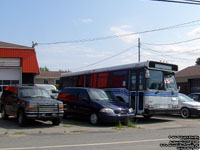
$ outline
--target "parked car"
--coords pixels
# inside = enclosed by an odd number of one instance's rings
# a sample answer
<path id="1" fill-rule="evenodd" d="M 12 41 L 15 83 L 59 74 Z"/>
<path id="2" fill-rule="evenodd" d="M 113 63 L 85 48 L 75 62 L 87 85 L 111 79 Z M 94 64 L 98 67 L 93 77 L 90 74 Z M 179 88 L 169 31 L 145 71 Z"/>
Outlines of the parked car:
<path id="1" fill-rule="evenodd" d="M 65 115 L 71 114 L 89 118 L 90 123 L 94 125 L 95 125 L 101 122 L 117 122 L 119 121 L 123 122 L 127 121 L 127 119 L 133 120 L 134 116 L 133 109 L 128 107 L 122 102 L 110 99 L 107 95 L 102 89 L 88 88 L 77 88 L 79 87 L 69 88 L 67 87 L 62 90 L 58 96 L 58 100 L 60 100 L 64 103 L 64 107 Z"/>
<path id="2" fill-rule="evenodd" d="M 184 118 L 188 118 L 192 115 L 200 115 L 200 102 L 195 101 L 186 95 L 184 94 L 179 93 L 178 96 L 178 100 L 179 106 L 181 110 L 181 116 Z"/>
<path id="3" fill-rule="evenodd" d="M 50 96 L 54 99 L 58 99 L 57 98 L 59 92 L 55 86 L 50 84 L 35 84 L 36 87 L 40 87 L 45 89 L 49 92 Z"/>
<path id="4" fill-rule="evenodd" d="M 0 106 L 2 119 L 5 120 L 10 116 L 14 116 L 18 118 L 18 124 L 23 127 L 28 119 L 47 120 L 51 120 L 54 125 L 59 125 L 64 114 L 63 108 L 63 103 L 60 101 L 51 98 L 49 94 L 45 89 L 37 87 L 31 86 L 9 86 L 4 89 L 4 90 L 0 100 Z"/>
<path id="5" fill-rule="evenodd" d="M 198 102 L 200 102 L 200 93 L 192 93 L 188 95 L 189 97 Z"/>

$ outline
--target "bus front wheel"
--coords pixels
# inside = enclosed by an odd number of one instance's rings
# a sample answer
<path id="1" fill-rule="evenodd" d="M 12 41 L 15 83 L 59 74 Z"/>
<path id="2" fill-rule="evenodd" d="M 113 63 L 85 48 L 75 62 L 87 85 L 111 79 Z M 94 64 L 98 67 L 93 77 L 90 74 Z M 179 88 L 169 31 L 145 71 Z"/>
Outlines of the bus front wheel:
<path id="1" fill-rule="evenodd" d="M 146 114 L 142 116 L 146 119 L 149 119 L 154 115 Z"/>

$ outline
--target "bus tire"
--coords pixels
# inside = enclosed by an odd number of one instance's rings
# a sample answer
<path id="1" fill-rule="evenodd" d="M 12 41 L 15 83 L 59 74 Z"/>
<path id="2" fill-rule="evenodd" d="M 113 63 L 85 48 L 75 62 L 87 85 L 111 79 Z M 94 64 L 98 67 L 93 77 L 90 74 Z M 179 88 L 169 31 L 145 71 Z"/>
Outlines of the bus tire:
<path id="1" fill-rule="evenodd" d="M 187 108 L 185 107 L 181 109 L 181 114 L 182 118 L 189 118 L 190 116 L 190 110 Z"/>
<path id="2" fill-rule="evenodd" d="M 146 119 L 149 119 L 154 115 L 146 114 L 142 116 Z"/>

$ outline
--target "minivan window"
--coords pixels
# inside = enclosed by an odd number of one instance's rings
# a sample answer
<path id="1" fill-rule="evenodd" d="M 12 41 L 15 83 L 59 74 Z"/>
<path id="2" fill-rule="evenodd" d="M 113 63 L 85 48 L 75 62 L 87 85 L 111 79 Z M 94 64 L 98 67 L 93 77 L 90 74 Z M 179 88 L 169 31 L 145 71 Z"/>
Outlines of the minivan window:
<path id="1" fill-rule="evenodd" d="M 104 100 L 108 101 L 109 99 L 107 95 L 103 90 L 99 89 L 88 89 L 88 93 L 92 101 L 93 100 L 99 100 L 106 101 Z"/>
<path id="2" fill-rule="evenodd" d="M 80 94 L 79 95 L 79 100 L 85 99 L 89 100 L 89 96 L 86 90 L 81 90 Z"/>
<path id="3" fill-rule="evenodd" d="M 65 96 L 65 100 L 77 100 L 78 98 L 78 94 L 80 93 L 80 89 L 73 89 L 65 88 L 62 92 L 61 90 L 61 94 L 64 94 Z"/>

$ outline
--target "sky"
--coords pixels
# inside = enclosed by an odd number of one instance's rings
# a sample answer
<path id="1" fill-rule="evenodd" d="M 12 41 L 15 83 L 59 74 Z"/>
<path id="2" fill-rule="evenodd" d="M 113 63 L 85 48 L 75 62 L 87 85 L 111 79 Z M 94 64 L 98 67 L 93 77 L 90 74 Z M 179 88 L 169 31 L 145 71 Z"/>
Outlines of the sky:
<path id="1" fill-rule="evenodd" d="M 176 64 L 179 66 L 179 70 L 183 69 L 189 66 L 195 65 L 195 61 L 200 55 L 200 21 L 200 5 L 194 5 L 159 2 L 148 0 L 2 0 L 0 3 L 0 41 L 22 45 L 32 47 L 32 41 L 39 44 L 35 48 L 39 65 L 39 67 L 46 67 L 52 71 L 65 70 L 76 71 L 92 69 L 138 62 L 138 38 L 140 38 L 141 49 L 141 62 L 149 60 L 160 61 Z M 194 21 L 195 22 L 174 28 L 153 32 L 141 33 L 143 32 L 186 23 Z M 117 35 L 129 34 L 129 36 L 119 36 Z M 100 40 L 94 40 L 97 38 L 103 38 Z M 111 36 L 116 38 L 105 38 Z M 60 43 L 54 44 L 57 42 L 66 42 Z M 139 33 L 137 34 L 131 34 L 129 33 Z"/>

